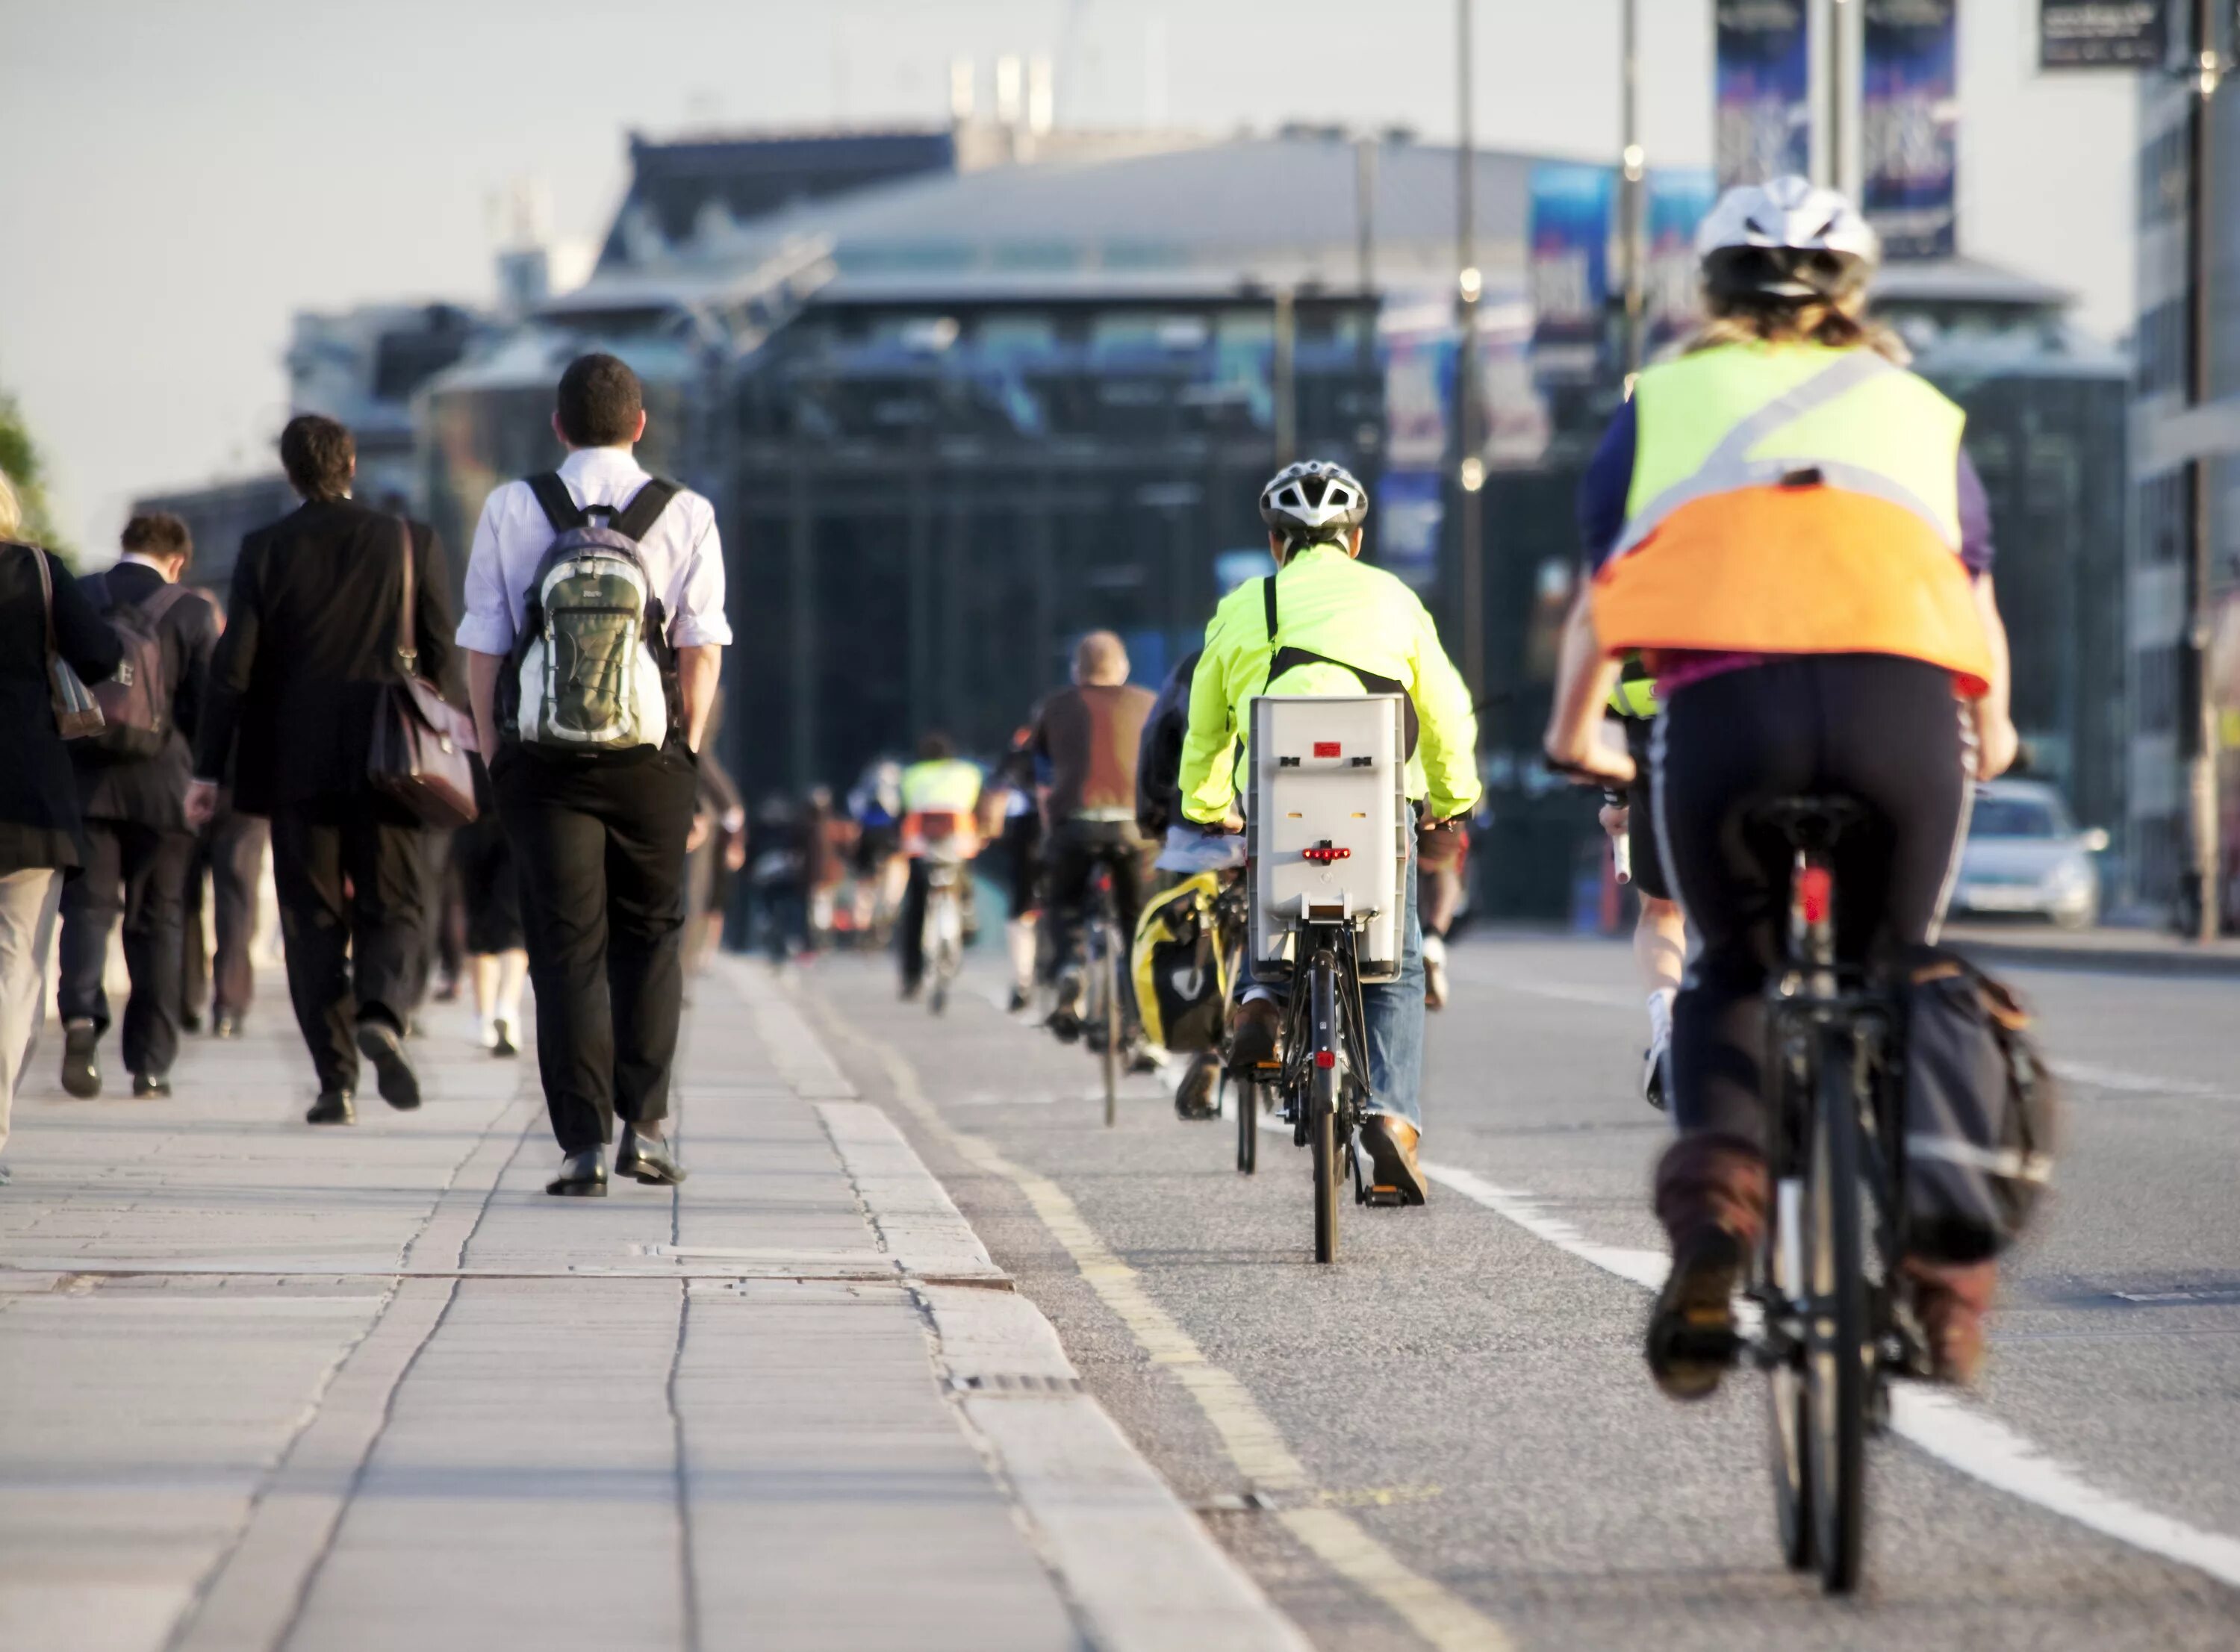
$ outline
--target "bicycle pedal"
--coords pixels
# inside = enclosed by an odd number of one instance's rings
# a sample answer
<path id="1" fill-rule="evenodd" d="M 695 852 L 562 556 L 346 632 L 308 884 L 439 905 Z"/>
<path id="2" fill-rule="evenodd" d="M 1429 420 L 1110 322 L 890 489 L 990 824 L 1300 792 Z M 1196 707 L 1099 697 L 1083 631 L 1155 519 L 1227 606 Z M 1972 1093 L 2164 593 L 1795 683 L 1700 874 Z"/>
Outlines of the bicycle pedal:
<path id="1" fill-rule="evenodd" d="M 1370 1186 L 1361 1196 L 1359 1202 L 1372 1207 L 1385 1208 L 1399 1208 L 1406 1205 L 1409 1202 L 1405 1193 L 1397 1186 L 1386 1184 Z"/>

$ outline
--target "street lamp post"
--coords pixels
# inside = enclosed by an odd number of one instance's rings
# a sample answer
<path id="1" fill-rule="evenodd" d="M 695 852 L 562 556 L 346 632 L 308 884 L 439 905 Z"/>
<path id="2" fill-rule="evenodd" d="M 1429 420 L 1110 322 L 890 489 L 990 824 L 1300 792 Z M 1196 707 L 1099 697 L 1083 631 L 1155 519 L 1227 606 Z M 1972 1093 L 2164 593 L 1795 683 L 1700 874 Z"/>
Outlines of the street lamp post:
<path id="1" fill-rule="evenodd" d="M 1639 0 L 1623 0 L 1622 91 L 1622 243 L 1624 315 L 1624 369 L 1630 383 L 1643 366 L 1646 341 L 1645 196 L 1646 156 L 1639 133 Z"/>
<path id="2" fill-rule="evenodd" d="M 2218 936 L 2221 918 L 2221 854 L 2217 745 L 2208 677 L 2216 513 L 2211 463 L 2207 455 L 2196 455 L 2189 465 L 2190 546 L 2184 583 L 2185 625 L 2180 645 L 2179 744 L 2184 764 L 2189 822 L 2188 890 L 2196 938 L 2210 941 Z M 2187 209 L 2188 315 L 2188 402 L 2197 408 L 2212 399 L 2215 175 L 2214 100 L 2229 66 L 2217 46 L 2215 0 L 2192 0 L 2192 96 L 2188 112 L 2189 169 Z"/>
<path id="3" fill-rule="evenodd" d="M 1484 483 L 1483 446 L 1478 430 L 1477 318 L 1483 284 L 1475 250 L 1475 175 L 1471 30 L 1473 0 L 1457 0 L 1458 99 L 1457 196 L 1458 231 L 1457 258 L 1458 350 L 1456 377 L 1456 430 L 1461 619 L 1462 671 L 1474 699 L 1482 700 L 1485 692 L 1484 578 L 1481 491 Z"/>

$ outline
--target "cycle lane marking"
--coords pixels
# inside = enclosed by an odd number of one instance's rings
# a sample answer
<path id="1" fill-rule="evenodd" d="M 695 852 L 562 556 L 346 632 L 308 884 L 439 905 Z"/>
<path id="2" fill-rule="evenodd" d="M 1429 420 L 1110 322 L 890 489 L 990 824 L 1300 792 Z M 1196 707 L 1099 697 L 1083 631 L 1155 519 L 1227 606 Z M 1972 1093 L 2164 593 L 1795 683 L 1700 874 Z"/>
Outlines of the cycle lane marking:
<path id="1" fill-rule="evenodd" d="M 2130 1546 L 2194 1569 L 2230 1587 L 2240 1588 L 2240 1538 L 2192 1525 L 2096 1485 L 2017 1430 L 1953 1395 L 1899 1383 L 1893 1388 L 1890 1429 L 1931 1457 L 1987 1485 Z M 1425 1164 L 1427 1176 L 1578 1259 L 1652 1292 L 1661 1287 L 1669 1266 L 1662 1252 L 1601 1244 L 1568 1221 L 1549 1215 L 1543 1202 L 1527 1191 L 1499 1187 L 1460 1167 Z"/>
<path id="2" fill-rule="evenodd" d="M 878 1062 L 895 1090 L 897 1102 L 965 1162 L 1015 1186 L 1097 1295 L 1154 1362 L 1170 1370 L 1205 1417 L 1230 1462 L 1255 1489 L 1288 1496 L 1315 1497 L 1319 1489 L 1275 1423 L 1239 1379 L 1210 1362 L 1183 1328 L 1153 1299 L 1138 1274 L 1110 1250 L 1064 1190 L 1048 1176 L 1015 1163 L 985 1139 L 955 1129 L 925 1096 L 914 1066 L 892 1046 L 845 1022 L 833 1008 L 818 997 L 811 1004 L 836 1033 L 857 1043 Z M 1435 1580 L 1414 1570 L 1342 1508 L 1319 1505 L 1274 1509 L 1270 1516 L 1330 1569 L 1386 1608 L 1438 1652 L 1510 1652 L 1513 1643 L 1503 1628 Z"/>

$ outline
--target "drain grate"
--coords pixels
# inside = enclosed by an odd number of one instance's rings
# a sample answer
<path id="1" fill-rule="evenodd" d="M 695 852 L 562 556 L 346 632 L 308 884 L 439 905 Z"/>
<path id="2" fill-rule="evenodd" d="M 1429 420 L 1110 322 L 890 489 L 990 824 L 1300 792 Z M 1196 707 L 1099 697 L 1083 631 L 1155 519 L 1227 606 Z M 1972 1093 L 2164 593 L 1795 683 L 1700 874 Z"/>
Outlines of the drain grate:
<path id="1" fill-rule="evenodd" d="M 1072 1396 L 1084 1391 L 1079 1376 L 1056 1376 L 1037 1374 L 1014 1373 L 983 1373 L 950 1376 L 950 1386 L 957 1392 L 971 1394 L 1033 1396 Z"/>

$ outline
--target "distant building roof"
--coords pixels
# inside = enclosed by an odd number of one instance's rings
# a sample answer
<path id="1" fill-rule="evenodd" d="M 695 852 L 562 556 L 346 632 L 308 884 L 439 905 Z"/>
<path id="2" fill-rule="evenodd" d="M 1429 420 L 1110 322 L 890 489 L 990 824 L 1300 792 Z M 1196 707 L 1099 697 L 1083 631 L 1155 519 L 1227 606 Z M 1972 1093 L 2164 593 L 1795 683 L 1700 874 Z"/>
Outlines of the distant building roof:
<path id="1" fill-rule="evenodd" d="M 647 246 L 690 242 L 710 220 L 744 223 L 792 207 L 924 173 L 951 171 L 957 165 L 957 146 L 951 133 L 944 128 L 836 133 L 762 134 L 657 141 L 634 132 L 629 137 L 633 181 L 600 256 L 600 268 L 635 262 Z"/>

